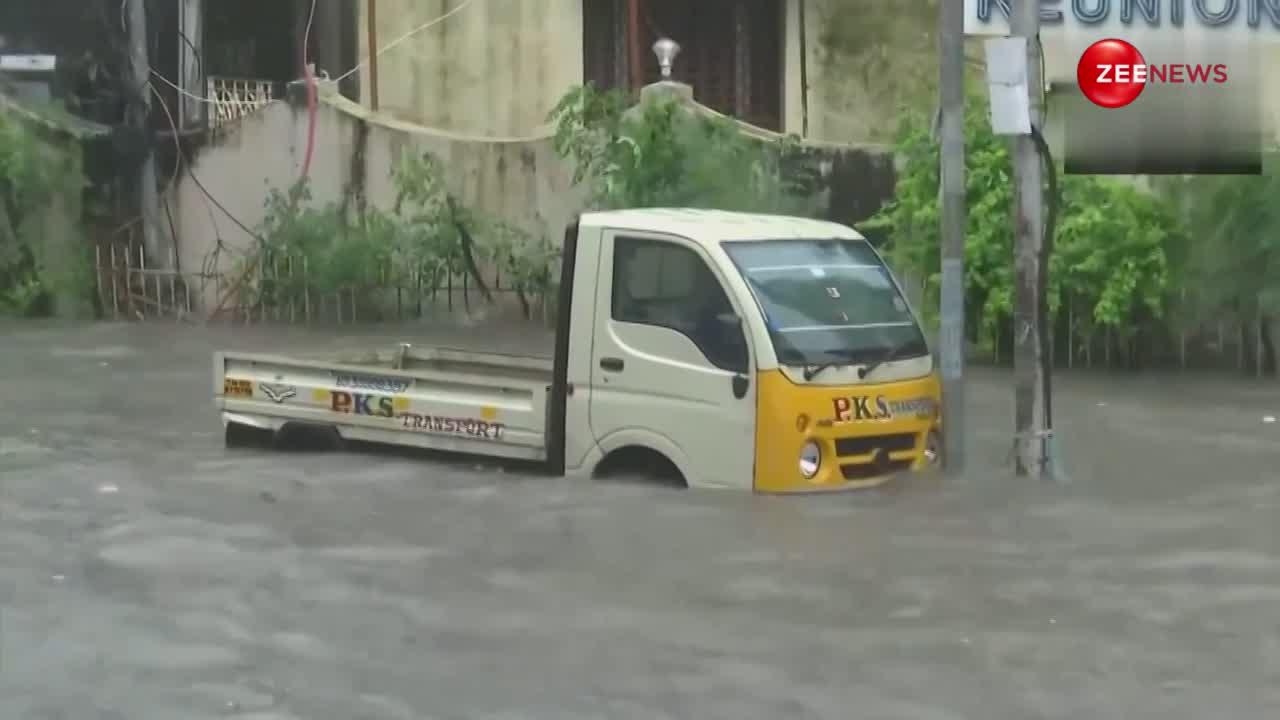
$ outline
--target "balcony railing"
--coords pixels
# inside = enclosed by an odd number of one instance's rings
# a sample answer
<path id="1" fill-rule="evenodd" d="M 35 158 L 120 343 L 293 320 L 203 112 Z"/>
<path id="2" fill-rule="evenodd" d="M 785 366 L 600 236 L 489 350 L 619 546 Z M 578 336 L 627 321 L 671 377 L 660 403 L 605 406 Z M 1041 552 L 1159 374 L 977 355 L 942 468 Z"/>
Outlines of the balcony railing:
<path id="1" fill-rule="evenodd" d="M 257 111 L 274 100 L 274 83 L 264 80 L 216 77 L 210 76 L 208 80 L 208 97 L 211 104 L 210 123 L 214 128 L 235 122 Z"/>

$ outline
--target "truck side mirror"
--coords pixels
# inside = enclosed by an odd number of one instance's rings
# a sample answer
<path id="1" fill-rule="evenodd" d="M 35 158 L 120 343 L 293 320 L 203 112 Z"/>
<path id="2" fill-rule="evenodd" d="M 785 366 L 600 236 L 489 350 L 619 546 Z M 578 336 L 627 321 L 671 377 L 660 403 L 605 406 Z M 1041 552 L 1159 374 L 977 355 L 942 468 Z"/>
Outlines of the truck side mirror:
<path id="1" fill-rule="evenodd" d="M 721 313 L 716 316 L 717 321 L 721 324 L 724 329 L 728 331 L 738 330 L 742 329 L 742 318 L 734 313 Z"/>
<path id="2" fill-rule="evenodd" d="M 736 372 L 743 373 L 747 372 L 749 363 L 749 353 L 745 335 L 745 330 L 742 318 L 733 312 L 717 314 L 716 319 L 722 331 L 722 340 L 725 344 L 725 352 L 731 355 L 733 359 L 731 365 Z M 739 389 L 735 378 L 735 395 L 740 398 L 745 394 L 745 387 Z"/>

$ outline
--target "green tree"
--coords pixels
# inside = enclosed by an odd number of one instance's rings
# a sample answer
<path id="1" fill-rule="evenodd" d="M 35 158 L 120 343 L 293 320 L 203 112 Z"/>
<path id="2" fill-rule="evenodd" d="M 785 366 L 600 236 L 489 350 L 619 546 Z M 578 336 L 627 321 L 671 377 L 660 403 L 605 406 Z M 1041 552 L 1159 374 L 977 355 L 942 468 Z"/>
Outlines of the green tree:
<path id="1" fill-rule="evenodd" d="M 1280 150 L 1266 154 L 1263 176 L 1194 176 L 1167 183 L 1163 189 L 1178 206 L 1184 208 L 1190 241 L 1177 257 L 1176 269 L 1181 286 L 1194 291 L 1179 295 L 1187 322 L 1194 323 L 1215 317 L 1224 312 L 1231 313 L 1258 325 L 1262 331 L 1264 369 L 1274 375 L 1277 369 L 1274 326 L 1280 315 L 1280 205 L 1275 201 L 1280 195 Z"/>
<path id="2" fill-rule="evenodd" d="M 536 234 L 463 206 L 448 191 L 443 180 L 444 166 L 434 155 L 405 151 L 397 160 L 390 173 L 397 192 L 390 210 L 364 206 L 358 213 L 347 213 L 339 202 L 316 206 L 305 180 L 285 190 L 271 189 L 265 204 L 265 219 L 258 229 L 261 245 L 256 256 L 244 260 L 261 268 L 261 282 L 242 301 L 249 305 L 280 305 L 303 302 L 308 292 L 330 297 L 337 293 L 367 294 L 365 301 L 376 309 L 373 293 L 392 287 L 412 287 L 431 292 L 451 278 L 466 274 L 472 281 L 471 286 L 487 301 L 493 301 L 492 289 L 481 272 L 481 263 L 486 261 L 504 274 L 529 317 L 532 307 L 532 296 L 546 296 L 555 287 L 554 270 L 560 254 L 544 233 Z"/>
<path id="3" fill-rule="evenodd" d="M 0 313 L 26 316 L 46 313 L 52 309 L 53 294 L 83 299 L 88 293 L 92 270 L 88 267 L 87 248 L 76 238 L 72 238 L 81 257 L 53 257 L 46 221 L 50 219 L 55 203 L 63 203 L 63 210 L 78 210 L 86 182 L 78 152 L 60 147 L 37 135 L 24 120 L 0 108 Z"/>
<path id="4" fill-rule="evenodd" d="M 1132 334 L 1147 318 L 1159 318 L 1164 312 L 1169 273 L 1166 249 L 1184 242 L 1180 225 L 1166 200 L 1122 182 L 1094 177 L 1068 177 L 1063 179 L 1054 253 L 1050 261 L 1050 310 L 1055 311 L 1068 299 L 1094 324 L 1114 329 L 1121 337 Z M 970 328 L 987 330 L 988 339 L 1006 337 L 1013 306 L 1013 212 L 1012 171 L 1007 140 L 992 134 L 985 97 L 971 96 L 966 113 L 968 224 L 966 230 L 966 302 L 971 311 Z M 931 116 L 917 112 L 906 115 L 896 144 L 903 166 L 894 200 L 864 226 L 888 231 L 890 239 L 886 251 L 893 263 L 928 278 L 926 308 L 936 307 L 940 267 L 938 145 L 931 133 Z"/>

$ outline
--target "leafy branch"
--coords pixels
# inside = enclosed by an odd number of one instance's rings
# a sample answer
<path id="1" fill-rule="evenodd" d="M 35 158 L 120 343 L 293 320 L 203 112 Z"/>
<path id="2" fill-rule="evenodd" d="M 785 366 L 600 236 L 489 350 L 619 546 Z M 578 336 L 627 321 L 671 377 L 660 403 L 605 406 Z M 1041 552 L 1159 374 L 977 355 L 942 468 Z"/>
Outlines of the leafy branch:
<path id="1" fill-rule="evenodd" d="M 1072 176 L 1063 181 L 1060 220 L 1051 264 L 1050 307 L 1055 313 L 1068 298 L 1095 323 L 1129 335 L 1146 316 L 1161 317 L 1166 307 L 1169 274 L 1168 249 L 1183 242 L 1184 232 L 1168 201 L 1120 181 Z M 990 131 L 985 97 L 971 96 L 966 115 L 968 225 L 965 239 L 966 305 L 973 309 L 977 324 L 993 334 L 1009 323 L 1013 308 L 1012 225 L 1013 209 L 1012 168 L 1007 143 Z M 938 144 L 931 134 L 931 118 L 919 112 L 907 115 L 898 135 L 897 149 L 905 167 L 899 178 L 895 199 L 865 226 L 889 231 L 888 252 L 894 263 L 928 277 L 929 308 L 936 306 L 940 269 Z"/>
<path id="2" fill-rule="evenodd" d="M 627 111 L 625 97 L 615 91 L 599 92 L 589 85 L 572 89 L 555 107 L 549 117 L 555 124 L 554 148 L 574 164 L 573 184 L 587 184 L 590 190 L 590 205 L 597 208 L 653 207 L 685 207 L 807 214 L 815 213 L 817 160 L 806 156 L 795 137 L 769 142 L 745 135 L 731 119 L 702 115 L 673 98 L 649 103 Z"/>
<path id="3" fill-rule="evenodd" d="M 58 197 L 73 198 L 78 204 L 80 193 L 87 184 L 78 154 L 58 147 L 41 139 L 23 120 L 0 110 L 0 313 L 22 315 L 38 314 L 47 310 L 50 295 L 59 284 L 46 267 L 46 240 L 40 220 Z M 76 281 L 82 280 L 73 273 L 69 278 Z M 75 292 L 83 292 L 84 288 L 76 287 Z"/>

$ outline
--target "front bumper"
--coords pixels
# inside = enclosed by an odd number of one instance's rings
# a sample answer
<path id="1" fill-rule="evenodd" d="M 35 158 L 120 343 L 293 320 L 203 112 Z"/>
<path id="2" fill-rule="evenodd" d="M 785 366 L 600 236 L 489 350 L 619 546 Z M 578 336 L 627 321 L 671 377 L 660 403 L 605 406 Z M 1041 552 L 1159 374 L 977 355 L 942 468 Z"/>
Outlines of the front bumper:
<path id="1" fill-rule="evenodd" d="M 758 494 L 775 495 L 802 495 L 852 492 L 879 488 L 899 477 L 940 468 L 942 447 L 940 430 L 935 426 L 920 431 L 837 439 L 827 443 L 828 454 L 819 473 L 813 479 L 805 479 L 798 472 L 785 479 L 769 483 L 768 489 L 757 489 Z M 853 452 L 839 452 L 835 449 L 840 446 Z M 908 448 L 906 438 L 912 441 Z"/>

